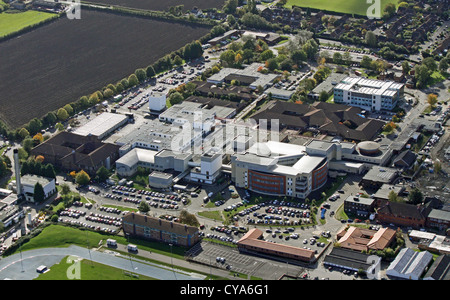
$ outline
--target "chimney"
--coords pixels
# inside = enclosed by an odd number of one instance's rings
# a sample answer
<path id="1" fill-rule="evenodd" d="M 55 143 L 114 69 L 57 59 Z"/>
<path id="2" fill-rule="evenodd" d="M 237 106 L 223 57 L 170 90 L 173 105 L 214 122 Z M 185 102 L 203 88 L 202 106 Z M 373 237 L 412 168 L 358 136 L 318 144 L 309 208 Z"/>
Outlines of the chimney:
<path id="1" fill-rule="evenodd" d="M 21 179 L 20 168 L 20 164 L 19 160 L 18 149 L 14 149 L 13 153 L 14 157 L 14 165 L 15 169 L 16 183 L 17 195 L 21 195 L 22 193 Z"/>

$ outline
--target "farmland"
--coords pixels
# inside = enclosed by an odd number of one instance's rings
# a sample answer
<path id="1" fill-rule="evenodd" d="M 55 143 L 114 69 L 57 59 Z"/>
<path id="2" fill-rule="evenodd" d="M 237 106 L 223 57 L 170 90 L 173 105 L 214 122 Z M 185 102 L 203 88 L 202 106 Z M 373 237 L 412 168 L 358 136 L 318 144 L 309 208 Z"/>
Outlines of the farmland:
<path id="1" fill-rule="evenodd" d="M 215 8 L 222 8 L 226 0 L 168 0 L 164 1 L 156 0 L 88 0 L 88 2 L 103 4 L 116 5 L 120 6 L 140 9 L 160 11 L 167 11 L 169 7 L 173 6 L 184 5 L 184 11 L 192 9 L 194 6 L 200 9 Z"/>
<path id="2" fill-rule="evenodd" d="M 361 0 L 336 0 L 332 1 L 326 0 L 288 0 L 286 6 L 287 7 L 291 7 L 294 5 L 301 7 L 307 7 L 317 9 L 351 14 L 366 15 L 368 8 L 373 4 L 368 4 L 367 1 Z M 384 8 L 388 3 L 392 3 L 397 4 L 397 0 L 381 0 L 381 7 L 380 12 L 382 13 Z"/>
<path id="3" fill-rule="evenodd" d="M 0 107 L 1 105 L 0 117 L 10 128 L 17 128 L 35 117 L 39 118 L 46 114 L 76 100 L 81 96 L 86 95 L 100 89 L 110 83 L 114 83 L 134 72 L 137 68 L 146 67 L 165 55 L 182 47 L 186 44 L 201 37 L 209 32 L 209 28 L 147 19 L 85 10 L 80 20 L 71 20 L 63 18 L 39 28 L 20 37 L 0 43 Z"/>
<path id="4" fill-rule="evenodd" d="M 13 32 L 15 32 L 32 25 L 37 24 L 41 22 L 57 16 L 54 14 L 49 13 L 34 11 L 24 11 L 26 12 L 14 13 L 5 13 L 7 12 L 0 13 L 0 38 Z"/>

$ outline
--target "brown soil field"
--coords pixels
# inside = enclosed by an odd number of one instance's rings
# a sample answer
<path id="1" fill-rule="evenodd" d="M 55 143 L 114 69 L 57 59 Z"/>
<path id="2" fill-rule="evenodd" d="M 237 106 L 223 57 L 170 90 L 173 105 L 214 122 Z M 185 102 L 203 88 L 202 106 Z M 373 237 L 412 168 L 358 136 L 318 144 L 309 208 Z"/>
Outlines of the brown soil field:
<path id="1" fill-rule="evenodd" d="M 85 0 L 89 2 L 102 4 L 117 5 L 125 7 L 141 9 L 160 11 L 167 11 L 169 7 L 173 6 L 184 5 L 184 11 L 192 9 L 195 6 L 200 9 L 215 8 L 221 9 L 226 1 L 224 0 L 164 0 L 166 1 L 158 0 Z"/>
<path id="2" fill-rule="evenodd" d="M 209 33 L 210 28 L 183 24 L 84 10 L 80 20 L 70 20 L 64 17 L 57 21 L 13 39 L 0 43 L 0 118 L 11 128 L 17 128 L 25 124 L 35 117 L 40 118 L 46 114 L 93 92 L 132 74 L 137 68 L 146 67 L 162 57 Z"/>

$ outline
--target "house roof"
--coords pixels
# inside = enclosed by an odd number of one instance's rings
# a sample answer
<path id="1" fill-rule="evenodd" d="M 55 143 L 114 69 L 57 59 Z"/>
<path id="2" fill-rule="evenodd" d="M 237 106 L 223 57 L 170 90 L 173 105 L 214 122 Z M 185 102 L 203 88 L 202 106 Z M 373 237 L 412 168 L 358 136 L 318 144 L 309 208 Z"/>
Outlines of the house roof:
<path id="1" fill-rule="evenodd" d="M 352 226 L 345 230 L 342 231 L 337 235 L 339 239 L 338 241 L 341 247 L 347 248 L 358 251 L 366 251 L 370 249 L 377 250 L 382 250 L 389 246 L 393 239 L 395 235 L 395 231 L 391 229 L 387 228 L 382 228 L 378 230 L 371 230 Z"/>
<path id="2" fill-rule="evenodd" d="M 260 239 L 263 234 L 261 230 L 255 228 L 250 230 L 239 240 L 237 244 L 259 248 L 263 248 L 277 253 L 283 253 L 297 256 L 305 258 L 307 260 L 312 260 L 314 256 L 314 251 L 296 247 L 285 245 L 275 243 L 266 241 Z"/>
<path id="3" fill-rule="evenodd" d="M 419 220 L 425 219 L 425 217 L 420 206 L 405 203 L 393 202 L 388 201 L 385 205 L 379 208 L 377 212 L 378 214 L 394 216 L 400 218 L 409 218 Z"/>
<path id="4" fill-rule="evenodd" d="M 411 166 L 416 160 L 417 155 L 411 151 L 410 150 L 406 150 L 402 152 L 394 159 L 394 165 L 398 165 Z"/>
<path id="5" fill-rule="evenodd" d="M 341 136 L 347 139 L 358 140 L 370 140 L 384 126 L 384 122 L 379 120 L 367 119 L 360 116 L 361 109 L 359 108 L 346 105 L 320 102 L 313 103 L 312 105 L 291 103 L 283 101 L 274 101 L 267 106 L 265 110 L 252 116 L 256 121 L 263 119 L 278 119 L 283 126 L 305 129 L 309 127 L 314 127 L 321 131 L 331 134 Z M 347 120 L 353 125 L 349 127 L 343 123 Z"/>
<path id="6" fill-rule="evenodd" d="M 436 259 L 433 264 L 427 272 L 424 277 L 425 279 L 427 278 L 431 278 L 435 280 L 450 280 L 450 256 L 448 255 L 442 255 L 437 258 Z"/>

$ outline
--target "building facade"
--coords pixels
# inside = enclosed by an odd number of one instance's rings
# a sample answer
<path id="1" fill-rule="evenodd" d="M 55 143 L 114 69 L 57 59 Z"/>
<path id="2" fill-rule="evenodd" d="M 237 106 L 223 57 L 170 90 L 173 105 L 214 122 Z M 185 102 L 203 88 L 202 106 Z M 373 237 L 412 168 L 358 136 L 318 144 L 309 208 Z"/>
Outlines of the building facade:
<path id="1" fill-rule="evenodd" d="M 198 228 L 175 222 L 140 214 L 136 213 L 129 213 L 122 218 L 123 229 L 126 234 L 137 237 L 185 247 L 190 247 L 196 244 L 200 240 Z"/>

